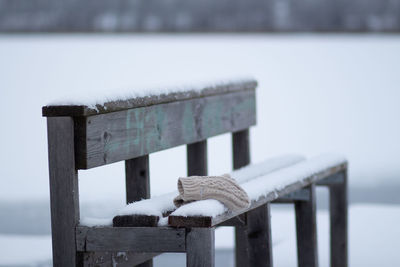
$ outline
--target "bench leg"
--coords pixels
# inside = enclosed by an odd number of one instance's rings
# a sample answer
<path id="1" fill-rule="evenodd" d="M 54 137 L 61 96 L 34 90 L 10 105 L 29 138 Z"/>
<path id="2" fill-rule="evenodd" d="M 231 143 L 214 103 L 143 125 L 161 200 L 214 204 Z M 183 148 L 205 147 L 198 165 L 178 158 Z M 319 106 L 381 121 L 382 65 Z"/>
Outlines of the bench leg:
<path id="1" fill-rule="evenodd" d="M 188 267 L 214 267 L 215 263 L 215 228 L 192 228 L 187 230 L 188 232 L 186 236 L 186 258 Z"/>
<path id="2" fill-rule="evenodd" d="M 307 188 L 310 190 L 310 201 L 301 201 L 295 202 L 296 223 L 297 241 L 297 247 L 298 267 L 318 267 L 318 252 L 317 241 L 316 218 L 316 206 L 315 189 L 315 185 L 312 185 Z"/>
<path id="3" fill-rule="evenodd" d="M 270 213 L 270 204 L 265 204 L 247 213 L 247 227 L 236 227 L 236 267 L 255 267 L 259 266 L 268 267 L 273 267 L 271 228 Z"/>
<path id="4" fill-rule="evenodd" d="M 344 182 L 340 184 L 333 185 L 329 187 L 330 193 L 330 231 L 331 267 L 348 267 L 348 240 L 347 242 L 348 235 L 347 220 L 348 216 L 347 193 L 347 172 L 344 175 Z"/>

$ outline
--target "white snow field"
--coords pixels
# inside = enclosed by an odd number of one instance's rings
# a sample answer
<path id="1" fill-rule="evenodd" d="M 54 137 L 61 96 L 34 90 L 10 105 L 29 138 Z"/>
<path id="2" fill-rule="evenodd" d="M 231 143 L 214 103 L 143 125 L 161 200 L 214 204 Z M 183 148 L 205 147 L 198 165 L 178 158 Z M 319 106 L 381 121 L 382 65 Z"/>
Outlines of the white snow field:
<path id="1" fill-rule="evenodd" d="M 0 156 L 0 203 L 45 201 L 49 200 L 47 153 L 46 120 L 41 117 L 41 106 L 54 101 L 69 101 L 75 99 L 124 94 L 131 89 L 139 94 L 143 88 L 159 88 L 196 85 L 203 82 L 253 77 L 260 81 L 257 93 L 257 126 L 251 129 L 251 155 L 253 163 L 282 154 L 297 153 L 310 157 L 326 152 L 344 154 L 349 161 L 350 187 L 364 189 L 363 201 L 370 201 L 372 195 L 384 186 L 390 189 L 391 194 L 380 193 L 388 202 L 400 203 L 396 188 L 400 188 L 400 126 L 399 122 L 400 110 L 400 35 L 307 35 L 301 34 L 283 35 L 214 35 L 0 35 L 0 137 L 2 149 Z M 400 246 L 399 222 L 400 206 L 364 204 L 352 206 L 350 221 L 350 266 L 400 266 L 398 250 Z M 93 207 L 93 211 L 104 210 L 99 216 L 108 217 L 106 210 L 124 206 L 124 167 L 122 162 L 80 172 L 80 203 Z M 11 235 L 0 228 L 0 266 L 39 265 L 50 258 L 50 238 Z M 186 174 L 186 148 L 182 146 L 150 155 L 151 192 L 154 196 L 175 190 L 177 178 Z M 295 266 L 294 225 L 287 212 L 279 210 L 273 213 L 274 223 L 275 258 L 278 266 Z M 232 167 L 230 135 L 225 135 L 209 139 L 208 151 L 210 175 L 230 172 Z M 321 261 L 327 267 L 327 236 L 320 233 Z M 319 231 L 327 232 L 327 215 L 323 211 L 319 216 Z M 226 242 L 217 246 L 232 246 L 230 234 L 220 232 Z M 19 252 L 30 242 L 34 242 L 33 249 L 27 254 Z M 0 222 L 8 218 L 0 213 Z"/>
<path id="2" fill-rule="evenodd" d="M 398 251 L 400 244 L 400 240 L 394 237 L 400 237 L 400 229 L 398 225 L 400 221 L 400 207 L 396 206 L 374 205 L 355 205 L 350 207 L 349 226 L 350 266 L 357 267 L 389 267 L 400 266 L 400 255 Z M 18 236 L 0 234 L 0 266 L 50 266 L 51 254 L 51 236 Z M 296 253 L 295 220 L 293 210 L 284 210 L 276 209 L 274 204 L 272 211 L 273 254 L 275 266 L 288 267 L 296 266 L 297 262 Z M 329 216 L 327 211 L 319 211 L 317 220 L 320 267 L 329 267 Z M 216 247 L 220 249 L 232 249 L 233 239 L 233 228 L 222 227 L 216 230 Z M 216 267 L 234 267 L 225 263 Z"/>

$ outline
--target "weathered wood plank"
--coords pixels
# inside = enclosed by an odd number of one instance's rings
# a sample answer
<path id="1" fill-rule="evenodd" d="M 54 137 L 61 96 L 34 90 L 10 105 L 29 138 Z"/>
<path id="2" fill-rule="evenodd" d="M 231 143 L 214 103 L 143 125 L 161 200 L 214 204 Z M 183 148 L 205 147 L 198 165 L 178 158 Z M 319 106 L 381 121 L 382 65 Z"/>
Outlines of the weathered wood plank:
<path id="1" fill-rule="evenodd" d="M 344 179 L 342 184 L 331 185 L 329 188 L 330 196 L 330 235 L 331 263 L 331 267 L 348 267 L 348 209 L 347 180 L 347 171 L 340 172 Z"/>
<path id="2" fill-rule="evenodd" d="M 155 227 L 93 227 L 91 228 L 79 226 L 76 231 L 76 245 L 78 251 L 94 252 L 95 251 L 113 251 L 117 252 L 122 251 L 147 252 L 185 252 L 185 229 L 181 228 Z"/>
<path id="3" fill-rule="evenodd" d="M 211 267 L 215 266 L 215 228 L 192 228 L 188 230 L 186 236 L 186 251 L 187 267 Z"/>
<path id="4" fill-rule="evenodd" d="M 226 221 L 225 221 L 218 225 L 219 226 L 237 226 L 239 227 L 246 226 L 247 222 L 247 218 L 246 213 L 245 213 L 232 218 Z"/>
<path id="5" fill-rule="evenodd" d="M 249 129 L 244 129 L 244 130 L 232 133 L 232 149 L 233 169 L 238 169 L 247 165 L 250 163 L 250 152 L 249 133 Z M 246 266 L 247 262 L 247 252 L 248 250 L 246 238 L 245 227 L 241 226 L 235 226 L 235 262 L 236 266 Z"/>
<path id="6" fill-rule="evenodd" d="M 256 201 L 252 202 L 249 208 L 235 211 L 229 211 L 213 218 L 211 217 L 191 216 L 193 217 L 173 216 L 169 216 L 169 224 L 172 226 L 181 226 L 191 227 L 193 224 L 197 227 L 210 227 L 217 226 L 222 223 L 243 213 L 247 212 L 256 208 L 266 203 L 271 202 L 279 198 L 308 186 L 337 172 L 345 171 L 347 167 L 347 163 L 343 163 L 333 167 L 323 170 L 320 172 L 291 184 L 289 184 L 284 187 L 266 194 L 266 196 L 262 197 Z"/>
<path id="7" fill-rule="evenodd" d="M 315 185 L 311 184 L 308 188 L 309 188 L 311 197 L 310 201 L 302 202 L 295 202 L 296 223 L 297 243 L 297 247 L 298 267 L 318 267 L 318 252 L 317 239 L 316 216 L 316 208 L 315 189 Z"/>
<path id="8" fill-rule="evenodd" d="M 123 100 L 110 101 L 103 104 L 98 104 L 94 106 L 88 105 L 54 105 L 44 106 L 42 109 L 43 116 L 51 117 L 54 116 L 66 116 L 77 117 L 108 113 L 113 112 L 130 109 L 175 102 L 204 97 L 224 94 L 254 89 L 257 87 L 257 81 L 249 79 L 248 80 L 220 83 L 211 85 L 207 85 L 200 89 L 190 89 L 183 91 L 178 90 L 167 93 L 157 95 L 153 94 L 147 96 L 134 98 Z"/>
<path id="9" fill-rule="evenodd" d="M 113 227 L 153 227 L 157 226 L 159 220 L 158 216 L 137 215 L 122 215 L 120 216 L 115 216 L 113 219 Z"/>
<path id="10" fill-rule="evenodd" d="M 76 132 L 77 165 L 79 169 L 86 169 L 119 161 L 138 157 L 162 150 L 180 145 L 198 142 L 219 134 L 245 129 L 256 123 L 255 96 L 255 89 L 237 92 L 157 105 L 86 117 L 76 121 L 78 128 Z"/>
<path id="11" fill-rule="evenodd" d="M 50 185 L 51 213 L 52 238 L 53 252 L 53 265 L 61 267 L 82 266 L 82 255 L 76 252 L 75 243 L 75 227 L 79 222 L 79 204 L 78 175 L 75 166 L 74 137 L 74 122 L 72 118 L 66 117 L 56 117 L 47 119 L 48 143 L 49 169 Z"/>
<path id="12" fill-rule="evenodd" d="M 187 172 L 188 176 L 192 176 L 196 175 L 201 176 L 205 176 L 208 174 L 207 153 L 207 140 L 203 140 L 205 141 L 202 141 L 187 145 Z"/>
<path id="13" fill-rule="evenodd" d="M 273 203 L 292 203 L 296 201 L 309 201 L 310 199 L 310 191 L 307 189 L 300 189 L 298 190 L 283 196 L 273 201 Z"/>
<path id="14" fill-rule="evenodd" d="M 317 182 L 316 185 L 321 186 L 328 186 L 340 184 L 343 184 L 345 180 L 345 177 L 343 172 L 338 172 L 340 173 L 336 173 Z"/>
<path id="15" fill-rule="evenodd" d="M 144 263 L 150 259 L 159 255 L 161 253 L 145 253 L 123 252 L 86 252 L 84 256 L 84 267 L 109 267 L 113 266 L 124 267 L 140 266 Z"/>

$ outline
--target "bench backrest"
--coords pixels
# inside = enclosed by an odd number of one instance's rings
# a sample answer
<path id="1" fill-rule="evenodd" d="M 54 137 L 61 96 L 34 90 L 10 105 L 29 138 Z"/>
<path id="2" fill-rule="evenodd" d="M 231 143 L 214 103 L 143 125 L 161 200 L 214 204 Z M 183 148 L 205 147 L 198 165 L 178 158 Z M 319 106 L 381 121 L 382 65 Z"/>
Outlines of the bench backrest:
<path id="1" fill-rule="evenodd" d="M 50 117 L 68 116 L 74 118 L 75 161 L 77 169 L 88 169 L 123 160 L 135 158 L 155 152 L 185 144 L 189 144 L 201 141 L 213 136 L 230 132 L 236 132 L 248 128 L 256 123 L 255 90 L 257 82 L 253 80 L 226 83 L 194 90 L 190 90 L 159 95 L 153 95 L 131 99 L 109 102 L 91 107 L 83 105 L 43 106 L 43 116 Z"/>

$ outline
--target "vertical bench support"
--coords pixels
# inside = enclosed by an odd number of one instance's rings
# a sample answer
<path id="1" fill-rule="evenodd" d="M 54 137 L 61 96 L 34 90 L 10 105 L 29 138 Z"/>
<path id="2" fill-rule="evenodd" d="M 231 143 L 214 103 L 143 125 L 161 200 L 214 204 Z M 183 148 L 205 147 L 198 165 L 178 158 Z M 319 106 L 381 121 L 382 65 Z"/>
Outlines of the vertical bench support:
<path id="1" fill-rule="evenodd" d="M 49 164 L 51 210 L 52 242 L 53 248 L 53 266 L 61 267 L 82 266 L 83 262 L 82 254 L 76 252 L 75 232 L 75 228 L 79 222 L 79 203 L 78 180 L 78 174 L 75 165 L 74 136 L 74 122 L 72 117 L 49 117 L 47 120 Z"/>
<path id="2" fill-rule="evenodd" d="M 131 203 L 138 200 L 150 198 L 150 190 L 149 167 L 149 155 L 144 156 L 128 160 L 125 161 L 126 190 L 126 200 L 127 204 Z M 153 267 L 153 261 L 152 259 L 143 263 L 135 266 L 146 267 Z M 132 252 L 131 257 L 136 257 Z"/>
<path id="3" fill-rule="evenodd" d="M 343 172 L 344 180 L 342 184 L 337 184 L 329 186 L 330 196 L 330 238 L 331 260 L 331 267 L 348 267 L 348 214 L 347 191 L 347 171 Z"/>
<path id="4" fill-rule="evenodd" d="M 203 140 L 205 141 L 202 141 L 187 145 L 187 172 L 188 176 L 199 175 L 199 176 L 203 176 L 207 175 L 208 171 L 207 156 L 207 140 Z"/>
<path id="5" fill-rule="evenodd" d="M 310 190 L 310 201 L 299 201 L 295 203 L 296 222 L 297 242 L 297 247 L 298 267 L 318 267 L 318 253 L 317 240 L 316 217 L 316 206 L 315 185 L 313 184 L 307 188 Z"/>
<path id="6" fill-rule="evenodd" d="M 272 248 L 271 233 L 270 214 L 269 203 L 247 213 L 247 226 L 239 226 L 235 227 L 235 258 L 236 266 L 240 267 L 265 266 L 273 267 L 272 258 Z M 233 169 L 238 169 L 247 165 L 250 163 L 250 154 L 249 129 L 246 129 L 232 134 L 233 164 Z"/>
<path id="7" fill-rule="evenodd" d="M 193 228 L 187 229 L 186 242 L 186 251 L 187 267 L 215 267 L 215 228 Z"/>

